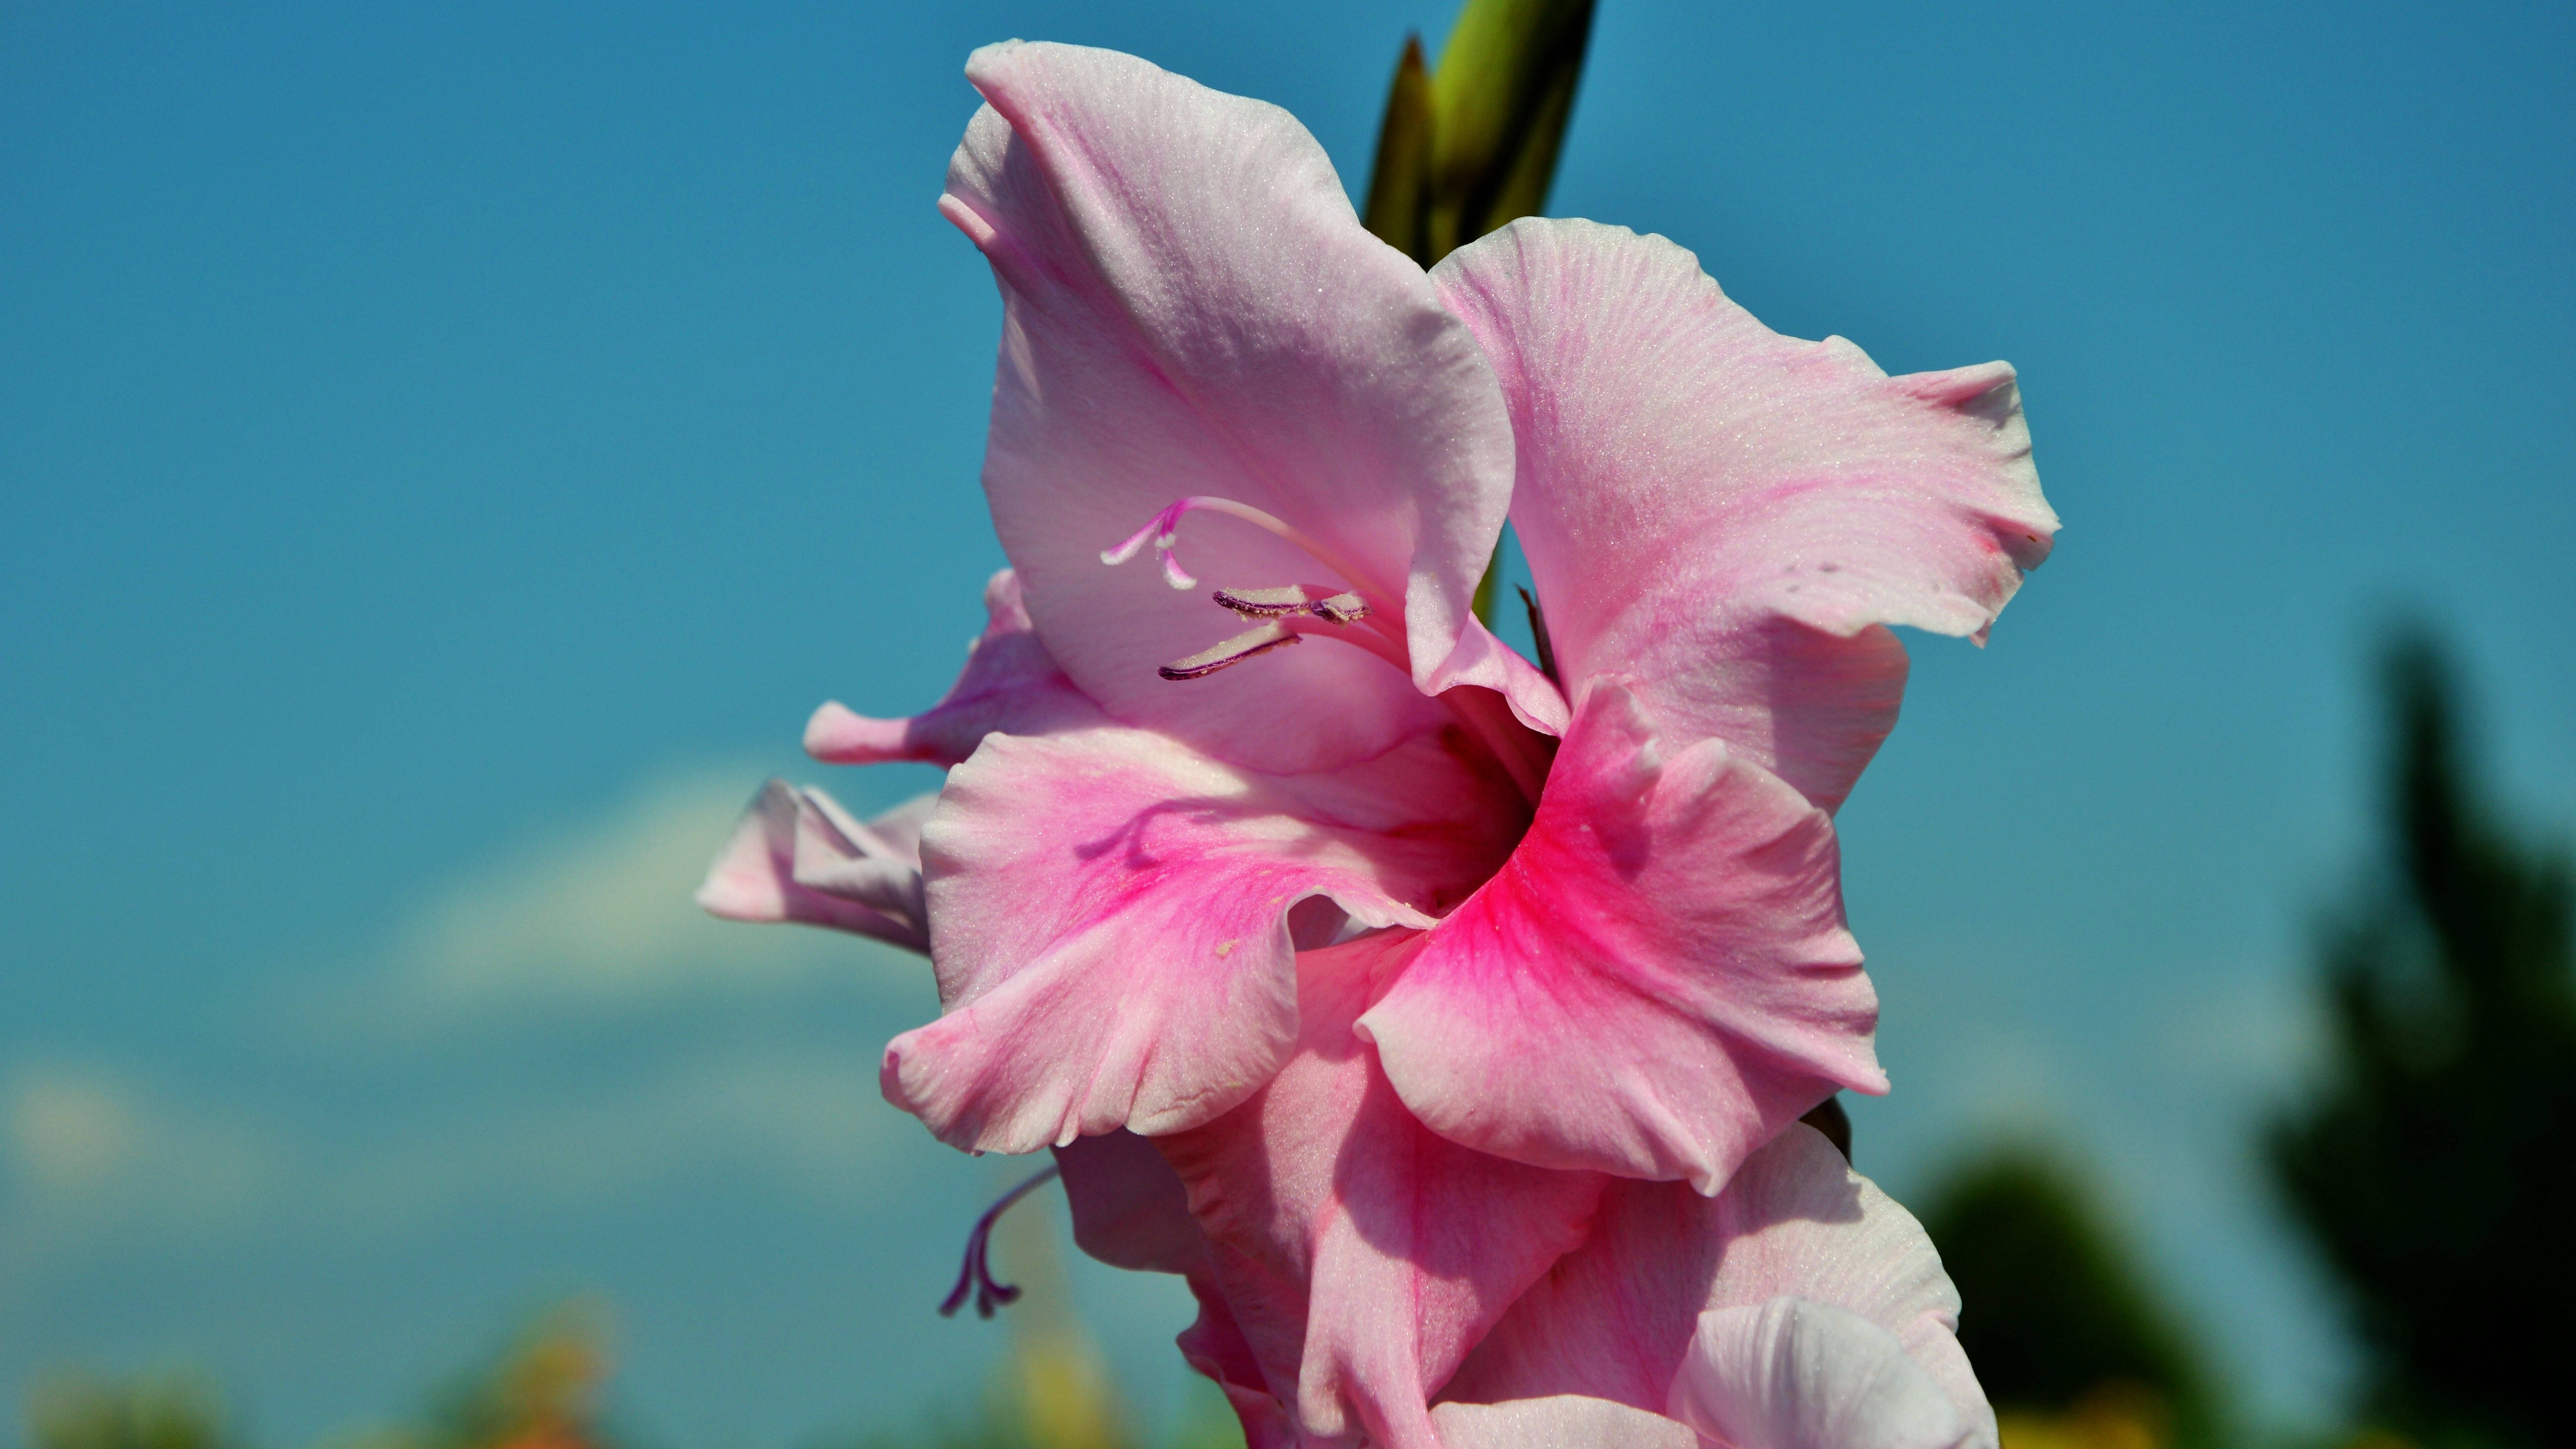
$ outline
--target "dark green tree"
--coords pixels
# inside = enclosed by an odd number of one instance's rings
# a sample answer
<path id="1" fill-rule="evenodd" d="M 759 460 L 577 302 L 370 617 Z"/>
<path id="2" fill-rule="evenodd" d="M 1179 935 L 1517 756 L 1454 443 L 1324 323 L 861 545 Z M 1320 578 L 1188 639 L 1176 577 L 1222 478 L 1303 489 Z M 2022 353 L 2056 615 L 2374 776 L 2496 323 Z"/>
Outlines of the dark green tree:
<path id="1" fill-rule="evenodd" d="M 2410 631 L 2386 655 L 2388 859 L 2324 939 L 2321 962 L 2332 1058 L 2308 1099 L 2272 1126 L 2269 1163 L 2292 1214 L 2341 1281 L 2368 1364 L 2365 1413 L 2433 1444 L 2550 1445 L 2576 1443 L 2562 1388 L 2576 1358 L 2576 1230 L 2576 990 L 2571 990 L 2571 877 L 2566 855 L 2524 845 L 2480 795 L 2446 663 L 2430 637 Z"/>
<path id="2" fill-rule="evenodd" d="M 1964 1300 L 1959 1337 L 1998 1411 L 2066 1412 L 2092 1396 L 2108 1393 L 2151 1398 L 2173 1442 L 2201 1445 L 2215 1436 L 2214 1403 L 2203 1368 L 2125 1247 L 2071 1171 L 2054 1156 L 2015 1146 L 1975 1160 L 1934 1195 L 1923 1220 Z"/>

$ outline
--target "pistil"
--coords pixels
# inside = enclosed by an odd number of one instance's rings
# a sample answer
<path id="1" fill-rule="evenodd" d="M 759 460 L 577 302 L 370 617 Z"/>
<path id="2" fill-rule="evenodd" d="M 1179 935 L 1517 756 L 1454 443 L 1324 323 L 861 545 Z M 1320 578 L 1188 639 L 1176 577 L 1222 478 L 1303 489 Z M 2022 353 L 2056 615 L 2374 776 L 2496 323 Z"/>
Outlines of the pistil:
<path id="1" fill-rule="evenodd" d="M 993 1229 L 1004 1212 L 1025 1195 L 1059 1175 L 1059 1169 L 1052 1164 L 1007 1191 L 982 1214 L 971 1229 L 959 1278 L 952 1290 L 937 1309 L 942 1317 L 953 1316 L 967 1299 L 971 1288 L 979 1318 L 991 1319 L 998 1307 L 1014 1302 L 1022 1291 L 1020 1286 L 1000 1283 L 992 1274 L 989 1259 L 989 1244 Z"/>
<path id="2" fill-rule="evenodd" d="M 1180 567 L 1175 552 L 1179 520 L 1190 511 L 1214 511 L 1248 522 L 1301 549 L 1347 580 L 1366 585 L 1366 578 L 1313 538 L 1266 511 L 1220 496 L 1196 495 L 1176 499 L 1127 540 L 1100 555 L 1103 564 L 1117 566 L 1135 556 L 1151 540 L 1167 581 L 1176 591 L 1197 587 L 1197 580 Z"/>

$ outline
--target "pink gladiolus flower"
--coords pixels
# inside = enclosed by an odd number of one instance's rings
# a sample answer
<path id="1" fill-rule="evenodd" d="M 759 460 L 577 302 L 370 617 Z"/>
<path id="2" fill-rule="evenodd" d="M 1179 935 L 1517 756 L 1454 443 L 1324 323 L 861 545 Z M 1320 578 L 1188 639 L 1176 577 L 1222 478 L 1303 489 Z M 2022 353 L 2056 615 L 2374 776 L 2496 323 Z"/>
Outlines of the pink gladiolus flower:
<path id="1" fill-rule="evenodd" d="M 1671 242 L 1583 222 L 1522 221 L 1425 272 L 1364 232 L 1322 150 L 1290 116 L 1111 53 L 1014 42 L 977 51 L 967 73 L 982 95 L 939 205 L 991 262 L 1006 308 L 983 482 L 1011 568 L 987 586 L 988 627 L 947 699 L 908 721 L 818 711 L 806 746 L 826 762 L 931 761 L 950 773 L 919 832 L 858 826 L 817 793 L 769 788 L 701 896 L 719 914 L 835 925 L 930 951 L 945 1012 L 887 1048 L 884 1093 L 959 1148 L 1057 1154 L 1085 1249 L 1110 1261 L 1188 1274 L 1204 1310 L 1182 1347 L 1234 1399 L 1254 1443 L 1485 1444 L 1633 1420 L 1759 1449 L 1830 1442 L 1921 1449 L 1990 1431 L 1972 1383 L 1922 1327 L 1947 1309 L 1737 1270 L 1771 1187 L 1728 1187 L 1757 1152 L 1810 1159 L 1793 1121 L 1838 1089 L 1885 1090 L 1872 1048 L 1876 1001 L 1843 918 L 1832 815 L 1893 722 L 1907 665 L 1891 624 L 1981 638 L 2053 534 L 2007 365 L 1889 378 L 1848 342 L 1782 339 L 1737 307 Z M 1626 1331 L 1613 1279 L 1657 1220 L 1703 1265 L 1689 1312 L 1629 1344 L 1653 1384 L 1537 1368 L 1579 1320 Z M 1468 604 L 1508 514 L 1545 607 L 1541 669 L 1488 633 Z M 1905 1365 L 1942 1386 L 1943 1420 Z"/>
<path id="2" fill-rule="evenodd" d="M 1424 273 L 1362 231 L 1323 153 L 1290 117 L 1110 53 L 1016 43 L 978 51 L 967 72 L 987 98 L 955 160 L 942 208 L 992 260 L 1007 318 L 984 481 L 1015 577 L 993 589 L 994 622 L 949 701 L 911 722 L 871 722 L 827 706 L 808 738 L 827 760 L 935 759 L 955 766 L 921 843 L 944 1016 L 888 1050 L 886 1092 L 957 1146 L 1019 1152 L 1121 1127 L 1160 1136 L 1216 1119 L 1277 1075 L 1298 1035 L 1296 933 L 1396 932 L 1359 1028 L 1410 1111 L 1448 1140 L 1530 1164 L 1721 1186 L 1737 1161 L 1837 1088 L 1884 1089 L 1870 1046 L 1875 1002 L 1842 919 L 1830 817 L 1893 718 L 1905 661 L 1886 624 L 1981 633 L 2051 533 L 2006 366 L 1889 379 L 1848 343 L 1780 339 L 1733 305 L 1671 244 L 1585 223 L 1523 222 Z M 1465 606 L 1508 510 L 1517 522 L 1554 643 L 1554 681 L 1487 634 Z M 1154 546 L 1165 569 L 1103 566 Z"/>

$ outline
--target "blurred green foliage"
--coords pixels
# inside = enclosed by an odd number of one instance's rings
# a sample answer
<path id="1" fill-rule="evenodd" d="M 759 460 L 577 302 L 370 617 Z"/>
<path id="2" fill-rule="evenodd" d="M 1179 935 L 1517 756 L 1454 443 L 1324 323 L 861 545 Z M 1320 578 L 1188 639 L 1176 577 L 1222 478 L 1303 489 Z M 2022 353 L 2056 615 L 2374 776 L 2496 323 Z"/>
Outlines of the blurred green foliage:
<path id="1" fill-rule="evenodd" d="M 603 1305 L 583 1299 L 541 1315 L 488 1363 L 457 1377 L 433 1397 L 429 1410 L 417 1419 L 363 1431 L 340 1441 L 334 1449 L 592 1449 L 617 1442 L 600 1422 L 601 1398 L 614 1363 L 609 1350 L 610 1318 Z"/>
<path id="2" fill-rule="evenodd" d="M 2069 1167 L 2046 1153 L 2015 1145 L 1976 1158 L 1933 1196 L 1922 1218 L 1964 1300 L 1959 1337 L 2005 1424 L 2007 1449 L 2040 1449 L 2043 1442 L 2112 1446 L 2206 1445 L 2221 1438 L 2217 1399 L 2187 1336 L 2150 1289 L 2137 1261 Z"/>
<path id="3" fill-rule="evenodd" d="M 2331 1030 L 2329 1064 L 2306 1101 L 2276 1122 L 2267 1142 L 2275 1177 L 2292 1214 L 2341 1281 L 2369 1365 L 2364 1412 L 2407 1436 L 2432 1445 L 2553 1445 L 2576 1441 L 2560 1390 L 2576 1352 L 2576 1319 L 2563 1309 L 2576 1280 L 2576 1010 L 2570 941 L 2576 901 L 2567 855 L 2525 845 L 2482 797 L 2460 723 L 2456 687 L 2438 645 L 2413 631 L 2388 647 L 2383 685 L 2390 730 L 2386 790 L 2387 860 L 2325 935 L 2320 968 Z"/>
<path id="4" fill-rule="evenodd" d="M 856 1441 L 856 1449 L 1074 1449 L 1074 1444 L 1048 1431 L 1050 1416 L 1061 1425 L 1062 1415 L 1033 1417 L 1007 1386 L 1012 1376 L 1007 1371 L 977 1412 L 969 1417 L 931 1415 L 907 1429 L 879 1429 Z M 1185 1384 L 1185 1402 L 1170 1436 L 1159 1441 L 1159 1449 L 1244 1449 L 1244 1435 L 1221 1393 L 1209 1382 L 1193 1377 Z M 1083 1435 L 1074 1442 L 1099 1445 L 1107 1449 L 1151 1449 L 1157 1442 L 1121 1425 L 1113 1425 L 1106 1438 Z"/>
<path id="5" fill-rule="evenodd" d="M 616 1442 L 599 1424 L 599 1395 L 609 1371 L 606 1313 L 593 1303 L 575 1303 L 542 1316 L 491 1362 L 458 1379 L 419 1417 L 358 1430 L 330 1441 L 334 1449 L 605 1449 Z M 26 1410 L 29 1449 L 231 1449 L 239 1442 L 228 1427 L 221 1398 L 205 1380 L 190 1374 L 148 1374 L 121 1380 L 70 1371 L 39 1381 L 28 1394 Z"/>
<path id="6" fill-rule="evenodd" d="M 420 1413 L 330 1437 L 322 1449 L 616 1449 L 635 1440 L 614 1430 L 602 1414 L 612 1363 L 609 1316 L 601 1305 L 585 1299 L 540 1315 L 499 1352 L 434 1393 Z M 817 1449 L 1146 1449 L 1154 1442 L 1135 1432 L 1095 1347 L 1083 1333 L 1054 1320 L 1020 1333 L 981 1399 L 965 1413 L 929 1414 L 904 1427 L 816 1439 Z M 208 1380 L 185 1372 L 117 1379 L 66 1371 L 35 1384 L 25 1404 L 28 1449 L 239 1449 L 220 1396 Z M 1244 1439 L 1222 1395 L 1211 1385 L 1194 1379 L 1178 1423 L 1159 1449 L 1241 1449 Z"/>
<path id="7" fill-rule="evenodd" d="M 24 1410 L 29 1449 L 229 1449 L 225 1410 L 220 1396 L 209 1382 L 187 1373 L 153 1374 L 119 1381 L 70 1371 L 39 1382 L 29 1393 Z"/>

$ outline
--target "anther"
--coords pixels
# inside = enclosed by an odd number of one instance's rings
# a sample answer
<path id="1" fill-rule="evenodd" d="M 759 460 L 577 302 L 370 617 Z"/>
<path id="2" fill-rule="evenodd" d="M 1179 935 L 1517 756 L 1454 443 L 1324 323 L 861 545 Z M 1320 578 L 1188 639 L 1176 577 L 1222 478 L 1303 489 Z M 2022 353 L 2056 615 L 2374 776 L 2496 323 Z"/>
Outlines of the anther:
<path id="1" fill-rule="evenodd" d="M 1336 624 L 1354 623 L 1369 616 L 1370 608 L 1357 593 L 1321 585 L 1292 585 L 1273 588 L 1247 589 L 1218 589 L 1212 596 L 1216 603 L 1240 615 L 1255 618 L 1270 618 L 1302 615 L 1320 617 Z"/>
<path id="2" fill-rule="evenodd" d="M 1275 648 L 1296 644 L 1301 637 L 1280 622 L 1267 622 L 1201 652 L 1160 667 L 1158 672 L 1164 680 L 1183 681 L 1200 678 Z"/>
<path id="3" fill-rule="evenodd" d="M 1003 1212 L 1031 1191 L 1058 1176 L 1058 1167 L 1050 1165 L 1006 1192 L 979 1217 L 970 1233 L 958 1281 L 937 1310 L 942 1317 L 953 1316 L 966 1300 L 971 1288 L 979 1318 L 992 1319 L 997 1308 L 1015 1301 L 1022 1291 L 1017 1285 L 999 1283 L 990 1272 L 989 1247 L 992 1232 Z"/>

